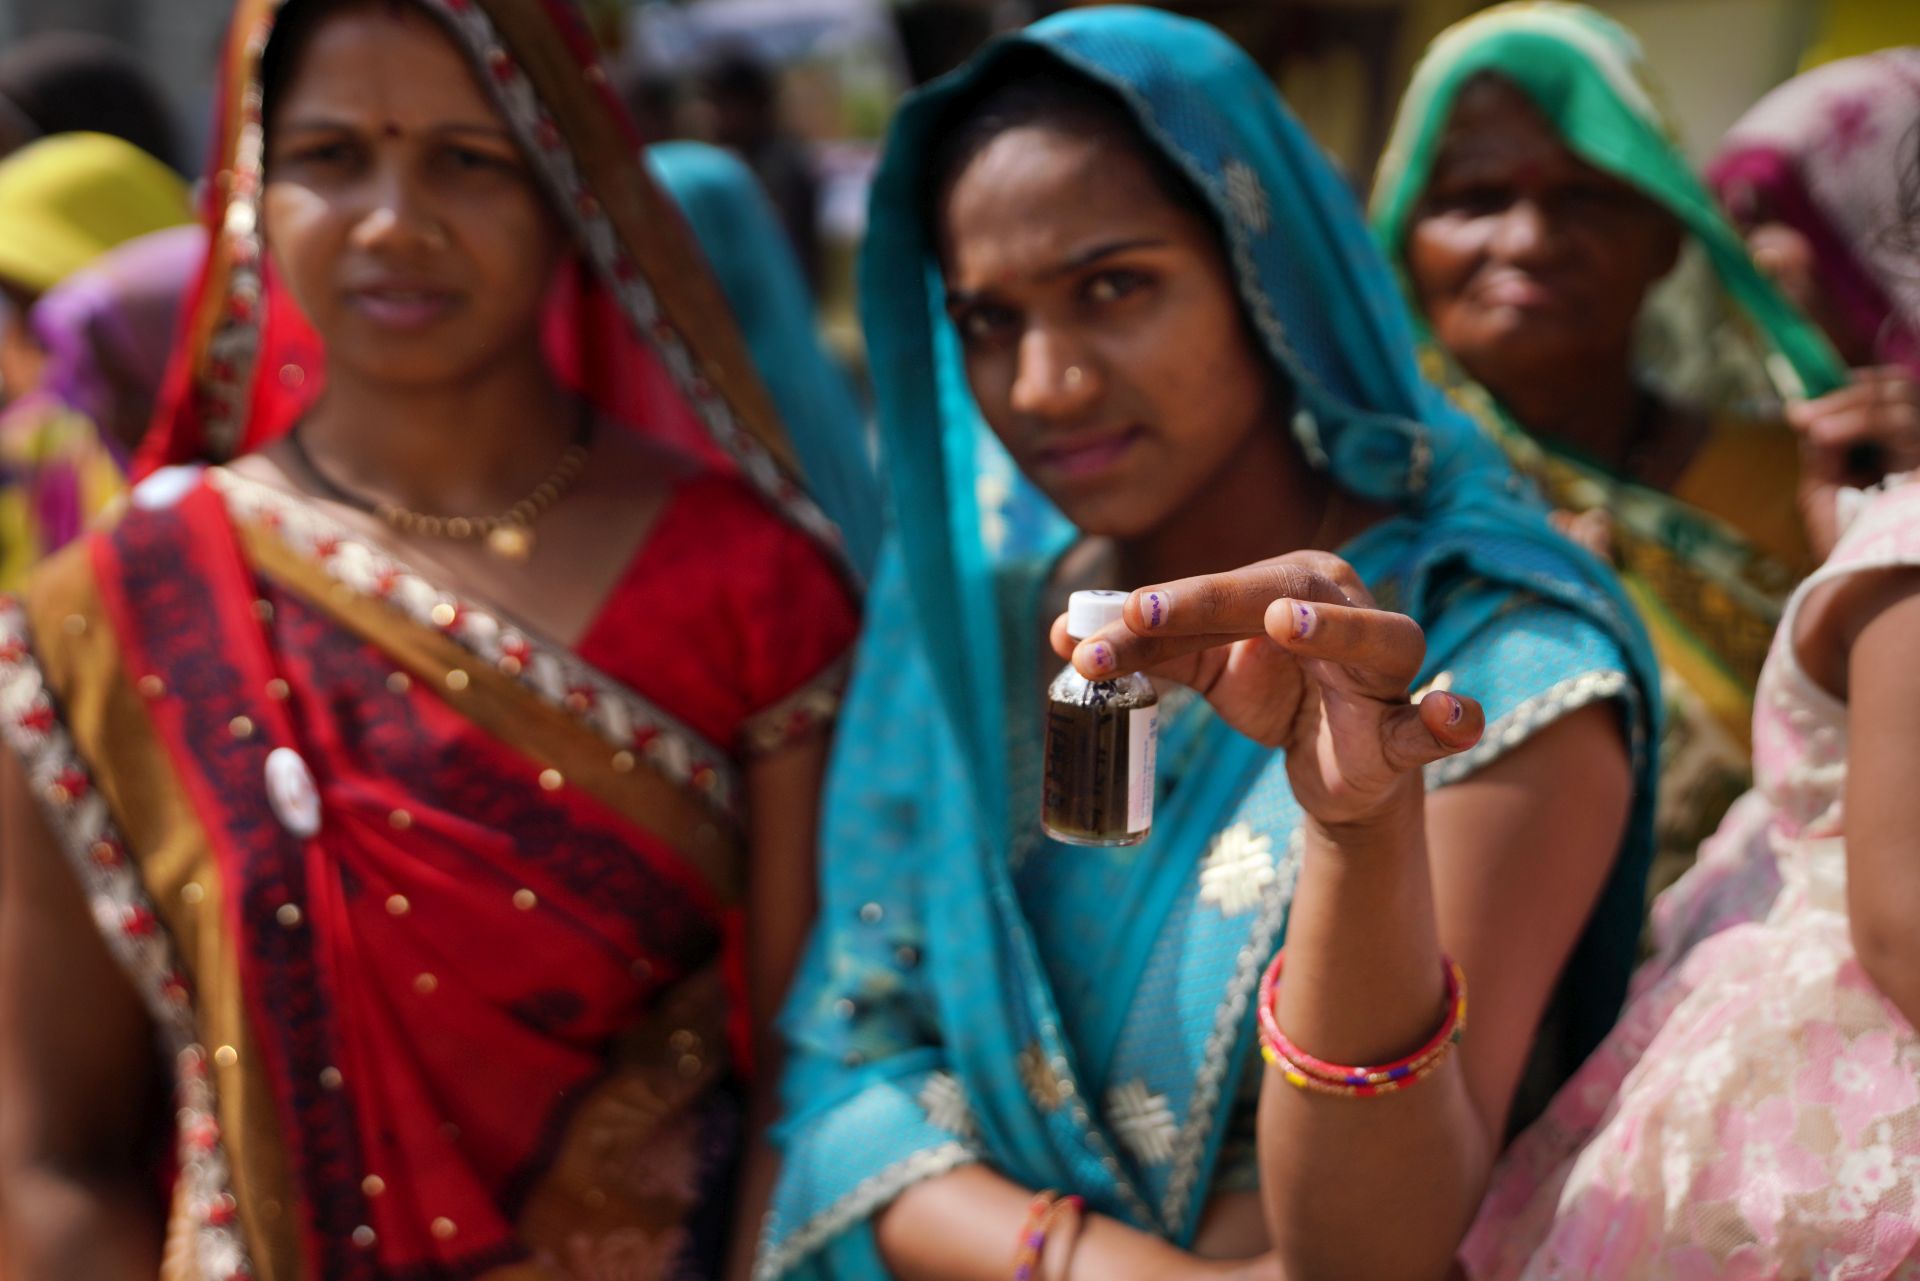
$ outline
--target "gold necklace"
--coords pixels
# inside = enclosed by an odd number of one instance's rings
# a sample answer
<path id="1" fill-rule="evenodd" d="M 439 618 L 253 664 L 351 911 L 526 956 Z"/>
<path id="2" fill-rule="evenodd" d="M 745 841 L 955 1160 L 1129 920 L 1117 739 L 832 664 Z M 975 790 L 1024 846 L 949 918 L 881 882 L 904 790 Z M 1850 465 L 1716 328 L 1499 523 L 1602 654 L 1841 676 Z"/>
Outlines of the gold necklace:
<path id="1" fill-rule="evenodd" d="M 580 431 L 550 471 L 527 495 L 499 514 L 488 516 L 445 516 L 418 512 L 389 502 L 370 499 L 341 485 L 322 472 L 306 448 L 302 432 L 297 426 L 288 436 L 289 445 L 308 474 L 329 497 L 377 516 L 396 532 L 415 537 L 482 542 L 488 552 L 503 559 L 522 563 L 530 557 L 536 540 L 532 526 L 570 491 L 584 470 L 589 454 L 592 419 L 590 411 L 583 413 Z"/>

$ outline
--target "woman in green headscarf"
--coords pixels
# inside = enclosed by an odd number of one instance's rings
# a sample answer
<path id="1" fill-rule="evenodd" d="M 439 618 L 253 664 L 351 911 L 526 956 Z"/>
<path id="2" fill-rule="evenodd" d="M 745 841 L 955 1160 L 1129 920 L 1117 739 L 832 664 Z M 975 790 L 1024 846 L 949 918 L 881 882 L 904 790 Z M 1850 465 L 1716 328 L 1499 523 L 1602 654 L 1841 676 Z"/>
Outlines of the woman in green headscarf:
<path id="1" fill-rule="evenodd" d="M 1475 405 L 1517 465 L 1545 490 L 1568 533 L 1615 562 L 1655 641 L 1671 712 L 1663 763 L 1661 849 L 1688 858 L 1746 784 L 1753 688 L 1788 589 L 1815 564 L 1806 531 L 1798 442 L 1781 421 L 1780 401 L 1822 396 L 1843 386 L 1847 373 L 1826 340 L 1762 275 L 1683 157 L 1633 35 L 1581 4 L 1519 3 L 1498 5 L 1443 32 L 1428 50 L 1403 101 L 1372 197 L 1372 225 L 1410 296 L 1433 374 Z"/>

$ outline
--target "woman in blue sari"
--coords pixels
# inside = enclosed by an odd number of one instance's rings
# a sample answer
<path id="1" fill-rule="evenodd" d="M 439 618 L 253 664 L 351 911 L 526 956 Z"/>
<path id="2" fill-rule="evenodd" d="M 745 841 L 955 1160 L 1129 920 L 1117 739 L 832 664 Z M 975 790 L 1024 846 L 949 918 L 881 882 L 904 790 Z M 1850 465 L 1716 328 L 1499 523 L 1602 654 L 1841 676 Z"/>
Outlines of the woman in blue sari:
<path id="1" fill-rule="evenodd" d="M 789 1007 L 782 1175 L 756 1275 L 840 1279 L 1002 1278 L 1041 1189 L 1085 1197 L 1077 1231 L 1062 1216 L 1031 1277 L 1275 1276 L 1257 1193 L 1254 986 L 1293 922 L 1324 919 L 1345 850 L 1342 821 L 1382 798 L 1421 844 L 1382 920 L 1417 909 L 1474 982 L 1474 1034 L 1433 1085 L 1380 1103 L 1364 1126 L 1420 1108 L 1469 1108 L 1479 1129 L 1460 1155 L 1412 1151 L 1411 1172 L 1474 1196 L 1531 1054 L 1550 1082 L 1596 1042 L 1617 1011 L 1635 949 L 1649 840 L 1650 752 L 1658 711 L 1644 639 L 1608 573 L 1555 536 L 1476 428 L 1420 378 L 1397 292 L 1345 188 L 1251 62 L 1212 28 L 1151 10 L 1103 8 L 1059 16 L 1003 41 L 902 108 L 879 175 L 863 269 L 863 303 L 898 532 L 880 566 L 825 803 L 823 914 Z M 1158 584 L 1128 606 L 1134 627 L 1079 647 L 1082 672 L 1154 663 L 1172 633 L 1225 609 L 1224 631 L 1251 636 L 1275 597 L 1312 602 L 1305 642 L 1242 641 L 1234 664 L 1163 668 L 1207 691 L 1207 700 L 1164 686 L 1158 820 L 1143 846 L 1070 850 L 1040 836 L 1040 691 L 1060 662 L 1046 636 L 1069 589 Z M 998 537 L 976 487 L 982 459 L 1003 450 L 1061 515 L 1047 539 Z M 1439 1009 L 1441 974 L 1422 972 L 1378 1004 Z M 1317 753 L 1321 706 L 1354 712 Z M 1291 552 L 1286 560 L 1195 584 L 1186 581 Z"/>

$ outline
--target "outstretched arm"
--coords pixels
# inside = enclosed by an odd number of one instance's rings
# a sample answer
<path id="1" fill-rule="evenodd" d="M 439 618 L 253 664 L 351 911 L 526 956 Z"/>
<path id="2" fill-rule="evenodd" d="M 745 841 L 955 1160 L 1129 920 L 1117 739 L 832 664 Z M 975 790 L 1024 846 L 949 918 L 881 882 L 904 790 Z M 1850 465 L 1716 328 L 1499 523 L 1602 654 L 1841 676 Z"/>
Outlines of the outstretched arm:
<path id="1" fill-rule="evenodd" d="M 1320 1058 L 1352 1064 L 1383 1063 L 1420 1047 L 1444 1014 L 1440 957 L 1457 961 L 1469 979 L 1471 1015 L 1468 1032 L 1453 1060 L 1432 1078 L 1403 1092 L 1361 1101 L 1304 1094 L 1270 1071 L 1261 1101 L 1262 1173 L 1276 1243 L 1296 1276 L 1444 1277 L 1475 1213 L 1545 1004 L 1608 874 L 1625 825 L 1632 787 L 1613 708 L 1597 704 L 1568 716 L 1469 780 L 1433 795 L 1422 814 L 1416 805 L 1395 808 L 1362 825 L 1316 830 L 1307 847 L 1287 941 L 1287 968 L 1276 1005 L 1279 1024 L 1291 1040 Z M 1368 1232 L 1382 1204 L 1397 1206 L 1394 1233 Z"/>
<path id="2" fill-rule="evenodd" d="M 1288 1277 L 1438 1278 L 1447 1275 L 1480 1197 L 1542 1009 L 1610 870 L 1625 828 L 1631 794 L 1629 761 L 1613 709 L 1602 704 L 1573 713 L 1463 783 L 1426 797 L 1420 767 L 1476 742 L 1482 714 L 1470 698 L 1435 692 L 1414 706 L 1405 694 L 1424 657 L 1424 638 L 1412 620 L 1373 609 L 1363 583 L 1337 558 L 1313 553 L 1135 592 L 1126 621 L 1072 651 L 1086 675 L 1145 668 L 1195 686 L 1241 731 L 1286 750 L 1293 791 L 1308 814 L 1308 841 L 1289 926 L 1277 1021 L 1292 1043 L 1323 1061 L 1386 1064 L 1422 1046 L 1446 1013 L 1443 953 L 1462 965 L 1472 992 L 1470 1029 L 1462 1049 L 1416 1087 L 1364 1100 L 1303 1092 L 1269 1071 L 1261 1112 L 1262 1179 L 1273 1240 Z M 1379 1231 L 1382 1206 L 1392 1206 L 1393 1231 Z"/>

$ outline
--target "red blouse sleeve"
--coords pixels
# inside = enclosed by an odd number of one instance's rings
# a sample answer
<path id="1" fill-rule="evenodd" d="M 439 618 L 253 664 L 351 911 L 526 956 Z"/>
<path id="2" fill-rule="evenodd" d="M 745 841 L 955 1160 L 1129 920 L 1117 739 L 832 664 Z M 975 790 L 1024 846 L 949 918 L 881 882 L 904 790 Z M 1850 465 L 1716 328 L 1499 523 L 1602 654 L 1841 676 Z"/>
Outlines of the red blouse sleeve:
<path id="1" fill-rule="evenodd" d="M 741 481 L 705 473 L 682 483 L 626 576 L 581 645 L 581 655 L 742 758 L 773 751 L 821 728 L 836 715 L 860 621 L 853 595 L 823 547 L 775 513 Z"/>
<path id="2" fill-rule="evenodd" d="M 752 539 L 758 552 L 733 584 L 746 648 L 742 670 L 745 698 L 751 709 L 736 740 L 746 756 L 773 751 L 830 723 L 837 714 L 851 665 L 851 652 L 859 630 L 859 615 L 846 582 L 815 541 L 788 523 L 761 511 L 756 514 L 767 527 Z"/>

